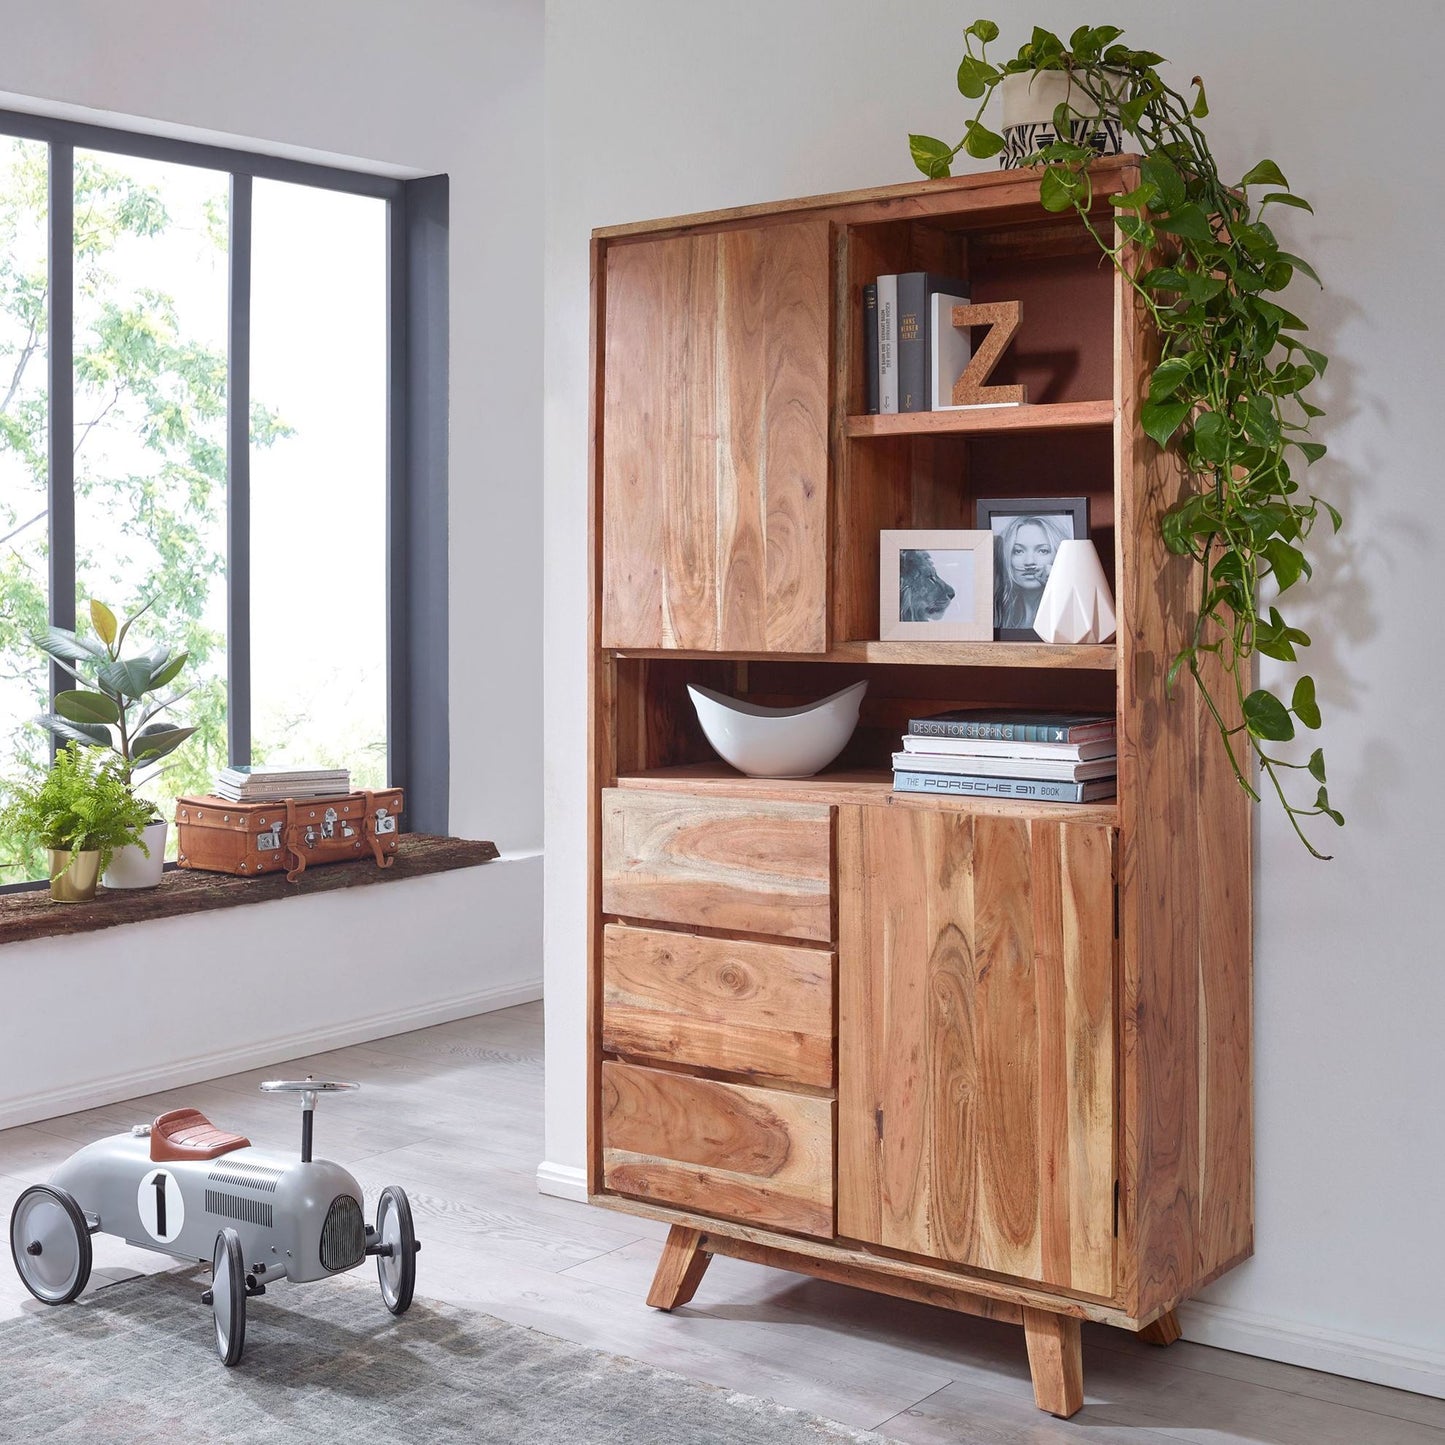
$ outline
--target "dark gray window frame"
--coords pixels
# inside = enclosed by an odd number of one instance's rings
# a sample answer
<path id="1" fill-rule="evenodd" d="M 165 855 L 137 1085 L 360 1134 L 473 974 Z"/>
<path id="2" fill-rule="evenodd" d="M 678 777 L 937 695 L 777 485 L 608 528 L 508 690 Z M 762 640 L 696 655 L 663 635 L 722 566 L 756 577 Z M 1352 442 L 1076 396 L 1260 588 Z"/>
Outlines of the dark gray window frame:
<path id="1" fill-rule="evenodd" d="M 223 147 L 0 109 L 0 134 L 46 142 L 50 148 L 49 223 L 49 607 L 54 625 L 74 627 L 75 529 L 73 454 L 73 156 L 78 148 L 227 171 L 231 186 L 228 324 L 227 511 L 228 739 L 232 761 L 250 760 L 250 528 L 249 487 L 251 190 L 255 179 L 279 180 L 380 199 L 388 205 L 387 292 L 387 630 L 389 783 L 406 789 L 406 824 L 411 831 L 447 833 L 449 788 L 447 544 L 448 488 L 448 177 L 403 180 Z M 52 667 L 51 696 L 66 682 Z"/>

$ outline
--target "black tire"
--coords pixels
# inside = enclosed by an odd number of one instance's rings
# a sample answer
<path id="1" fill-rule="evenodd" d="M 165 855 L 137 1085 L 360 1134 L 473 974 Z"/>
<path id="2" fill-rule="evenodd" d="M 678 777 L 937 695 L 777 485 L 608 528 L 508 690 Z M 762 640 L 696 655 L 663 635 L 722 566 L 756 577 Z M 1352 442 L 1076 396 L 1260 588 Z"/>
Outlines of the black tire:
<path id="1" fill-rule="evenodd" d="M 226 1227 L 218 1233 L 213 1254 L 212 1300 L 217 1353 L 224 1366 L 234 1366 L 240 1359 L 244 1348 L 246 1316 L 246 1272 L 240 1239 L 236 1229 Z"/>
<path id="2" fill-rule="evenodd" d="M 392 1245 L 391 1256 L 377 1255 L 378 1275 L 383 1301 L 390 1312 L 397 1317 L 404 1314 L 412 1302 L 415 1287 L 417 1246 L 411 1210 L 407 1196 L 399 1186 L 387 1186 L 378 1198 L 376 1230 L 378 1243 Z"/>
<path id="3" fill-rule="evenodd" d="M 18 1274 L 30 1293 L 43 1303 L 54 1305 L 72 1302 L 86 1287 L 92 1270 L 92 1248 L 89 1227 L 78 1202 L 67 1191 L 50 1185 L 33 1185 L 21 1193 L 12 1210 L 10 1225 L 11 1254 Z M 56 1259 L 64 1260 L 58 1277 L 34 1262 L 44 1258 L 42 1232 L 51 1240 L 51 1255 L 46 1266 Z"/>

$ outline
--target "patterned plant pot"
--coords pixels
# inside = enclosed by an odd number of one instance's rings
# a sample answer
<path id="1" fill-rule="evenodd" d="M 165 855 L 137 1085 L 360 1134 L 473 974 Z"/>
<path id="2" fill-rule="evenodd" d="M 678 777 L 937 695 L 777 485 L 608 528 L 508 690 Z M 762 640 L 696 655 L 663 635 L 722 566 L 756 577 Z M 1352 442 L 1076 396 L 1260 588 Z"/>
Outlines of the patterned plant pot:
<path id="1" fill-rule="evenodd" d="M 1005 143 L 1000 159 L 1001 168 L 1024 167 L 1029 156 L 1060 138 L 1054 124 L 1054 112 L 1059 104 L 1066 102 L 1079 114 L 1072 124 L 1072 140 L 1102 155 L 1119 153 L 1123 147 L 1123 128 L 1117 119 L 1099 117 L 1096 104 L 1076 86 L 1064 71 L 1032 71 L 1006 75 L 998 85 L 1002 106 L 1002 133 Z"/>

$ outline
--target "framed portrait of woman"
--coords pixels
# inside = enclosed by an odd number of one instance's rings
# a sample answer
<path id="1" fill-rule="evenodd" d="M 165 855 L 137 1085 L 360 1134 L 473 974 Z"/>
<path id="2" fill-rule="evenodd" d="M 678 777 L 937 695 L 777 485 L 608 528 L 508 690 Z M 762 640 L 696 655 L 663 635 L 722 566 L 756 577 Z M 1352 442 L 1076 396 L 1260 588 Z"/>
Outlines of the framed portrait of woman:
<path id="1" fill-rule="evenodd" d="M 993 536 L 993 622 L 995 639 L 1009 641 L 1039 641 L 1033 623 L 1061 541 L 1088 539 L 1088 499 L 1084 497 L 1028 497 L 1024 498 L 981 499 L 976 502 L 976 527 Z"/>

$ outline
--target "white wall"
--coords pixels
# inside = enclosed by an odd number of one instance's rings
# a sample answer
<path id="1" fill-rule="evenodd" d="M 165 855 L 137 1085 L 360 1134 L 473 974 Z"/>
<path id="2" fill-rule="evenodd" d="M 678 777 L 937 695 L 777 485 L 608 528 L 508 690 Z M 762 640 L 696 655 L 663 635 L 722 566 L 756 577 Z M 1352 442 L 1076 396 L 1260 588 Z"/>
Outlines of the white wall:
<path id="1" fill-rule="evenodd" d="M 78 106 L 114 113 L 111 122 L 292 153 L 324 152 L 394 174 L 451 176 L 451 831 L 498 841 L 505 858 L 484 868 L 325 898 L 240 909 L 0 950 L 5 997 L 25 998 L 28 980 L 68 981 L 55 1058 L 17 1073 L 16 1009 L 0 1025 L 0 1123 L 158 1078 L 207 1077 L 211 1049 L 283 1057 L 298 1038 L 361 1037 L 540 994 L 540 601 L 541 159 L 535 139 L 541 103 L 542 13 L 539 0 L 254 0 L 242 5 L 214 0 L 68 0 L 63 5 L 0 0 L 0 88 L 7 106 L 45 110 Z M 344 999 L 306 990 L 288 1007 L 300 960 L 324 979 L 350 978 L 355 992 Z M 132 1009 L 148 1016 L 145 1029 L 115 1028 L 115 1015 Z"/>
<path id="2" fill-rule="evenodd" d="M 1316 582 L 1293 607 L 1313 636 L 1334 797 L 1349 827 L 1326 838 L 1336 861 L 1315 864 L 1290 838 L 1275 809 L 1263 812 L 1257 894 L 1257 1255 L 1215 1287 L 1185 1321 L 1192 1337 L 1445 1394 L 1445 1319 L 1438 1306 L 1445 1265 L 1439 1065 L 1445 986 L 1434 907 L 1443 862 L 1432 762 L 1410 778 L 1411 738 L 1437 738 L 1445 696 L 1433 617 L 1445 607 L 1439 451 L 1429 432 L 1440 411 L 1438 350 L 1445 325 L 1437 270 L 1445 202 L 1429 175 L 1435 125 L 1427 73 L 1445 40 L 1445 10 L 1431 0 L 1377 7 L 1358 24 L 1329 24 L 1311 0 L 1221 0 L 1195 7 L 1116 0 L 1104 17 L 1074 0 L 995 9 L 1015 46 L 1035 21 L 1063 31 L 1105 17 L 1209 82 L 1211 140 L 1230 174 L 1271 155 L 1317 211 L 1278 216 L 1280 234 L 1319 264 L 1328 293 L 1291 292 L 1334 361 L 1323 389 L 1331 454 L 1315 479 L 1346 511 L 1350 530 L 1338 546 L 1322 541 Z M 948 0 L 881 6 L 874 0 L 733 0 L 724 6 L 678 5 L 670 0 L 547 0 L 546 715 L 548 1091 L 547 1177 L 562 1187 L 584 1161 L 584 878 L 588 231 L 597 225 L 911 179 L 907 131 L 958 138 L 966 111 L 953 85 L 963 26 L 975 15 Z"/>

